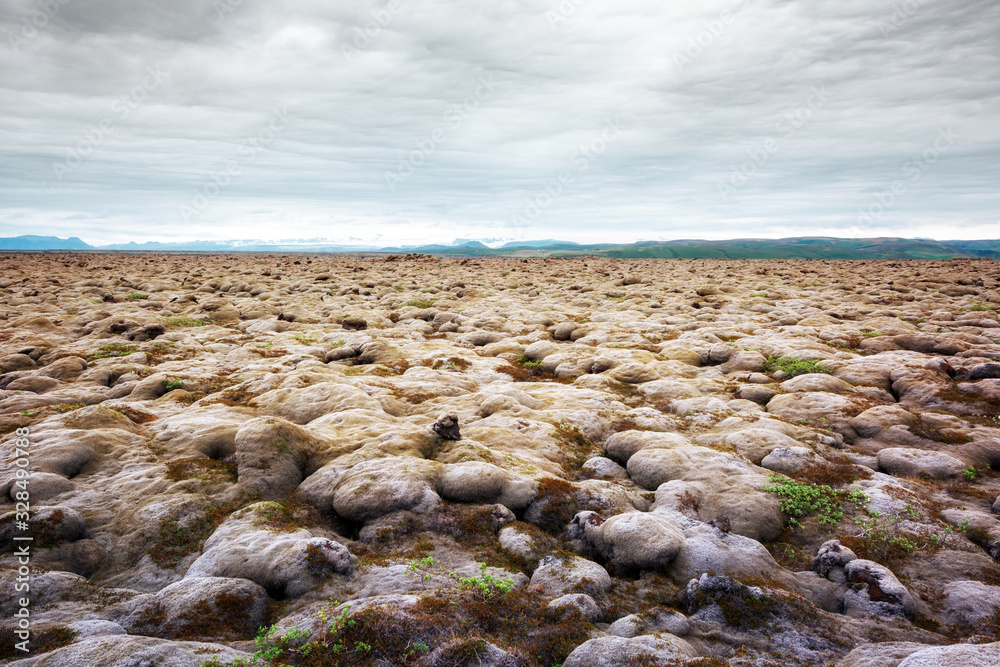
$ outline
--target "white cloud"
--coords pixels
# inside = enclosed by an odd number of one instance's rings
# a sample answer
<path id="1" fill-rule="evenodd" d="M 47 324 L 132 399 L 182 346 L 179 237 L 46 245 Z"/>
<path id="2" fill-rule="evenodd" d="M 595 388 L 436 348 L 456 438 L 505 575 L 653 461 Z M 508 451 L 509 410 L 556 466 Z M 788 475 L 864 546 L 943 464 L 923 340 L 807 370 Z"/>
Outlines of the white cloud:
<path id="1" fill-rule="evenodd" d="M 1000 130 L 997 123 L 1000 5 L 932 0 L 898 0 L 716 0 L 698 5 L 628 0 L 611 5 L 583 0 L 559 22 L 550 20 L 558 1 L 507 0 L 482 6 L 451 0 L 331 3 L 242 1 L 221 15 L 212 0 L 186 0 L 165 5 L 147 0 L 58 0 L 61 9 L 14 49 L 0 43 L 0 229 L 3 235 L 34 233 L 79 236 L 90 242 L 283 237 L 380 238 L 386 243 L 503 237 L 614 241 L 654 238 L 815 235 L 891 235 L 960 238 L 997 236 Z M 721 200 L 717 189 L 770 136 L 783 116 L 801 107 L 814 86 L 830 90 L 830 97 L 729 199 Z M 180 209 L 263 128 L 276 105 L 288 107 L 289 126 L 259 151 L 199 215 L 186 222 Z M 944 127 L 954 127 L 959 139 L 872 223 L 858 226 L 858 209 L 869 204 Z M 625 129 L 527 225 L 517 216 L 615 116 Z M 441 126 L 449 130 L 413 174 L 391 191 L 384 178 Z M 33 1 L 0 0 L 0 35 L 21 35 L 24 18 L 39 8 Z M 445 119 L 450 108 L 473 95 L 483 76 L 501 84 L 454 128 Z M 91 139 L 106 117 L 116 122 L 61 181 L 54 167 Z M 150 67 L 163 68 L 166 80 L 132 100 Z M 124 119 L 117 111 L 123 99 L 137 102 Z"/>

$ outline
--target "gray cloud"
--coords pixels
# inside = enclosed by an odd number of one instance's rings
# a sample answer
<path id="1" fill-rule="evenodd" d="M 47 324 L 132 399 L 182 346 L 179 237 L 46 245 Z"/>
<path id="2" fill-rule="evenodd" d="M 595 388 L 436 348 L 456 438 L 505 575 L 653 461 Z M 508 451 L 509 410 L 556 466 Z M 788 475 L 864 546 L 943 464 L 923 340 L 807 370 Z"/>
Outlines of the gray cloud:
<path id="1" fill-rule="evenodd" d="M 94 243 L 193 238 L 378 238 L 398 242 L 466 238 L 566 238 L 580 241 L 810 234 L 996 237 L 1000 132 L 995 112 L 1000 91 L 1000 7 L 979 1 L 911 0 L 718 0 L 697 5 L 628 0 L 610 5 L 589 0 L 515 0 L 478 6 L 451 0 L 321 3 L 304 0 L 185 0 L 169 3 L 116 0 L 0 0 L 0 233 L 76 235 Z M 275 108 L 287 108 L 288 126 L 257 147 L 247 141 L 265 132 Z M 914 173 L 913 164 L 947 127 L 958 137 Z M 907 188 L 867 221 L 860 216 L 900 179 Z M 183 213 L 207 187 L 212 196 L 194 217 Z M 719 192 L 742 169 L 752 173 L 724 198 Z M 601 131 L 614 118 L 621 134 L 601 145 Z M 390 188 L 386 182 L 409 161 L 413 171 Z M 494 92 L 476 99 L 483 78 L 496 83 Z M 810 94 L 825 90 L 826 100 L 810 109 Z M 235 161 L 239 173 L 220 178 Z"/>

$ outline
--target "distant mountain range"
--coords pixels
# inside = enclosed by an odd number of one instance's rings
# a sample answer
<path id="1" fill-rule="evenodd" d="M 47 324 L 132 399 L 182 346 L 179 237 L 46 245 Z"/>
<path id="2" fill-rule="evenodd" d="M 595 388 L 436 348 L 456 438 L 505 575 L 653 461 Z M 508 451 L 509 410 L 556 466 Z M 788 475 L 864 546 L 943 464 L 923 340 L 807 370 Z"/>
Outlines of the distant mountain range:
<path id="1" fill-rule="evenodd" d="M 945 241 L 889 237 L 862 239 L 827 237 L 799 237 L 780 239 L 734 239 L 717 241 L 690 239 L 666 241 L 642 241 L 630 244 L 580 244 L 552 239 L 510 242 L 498 247 L 491 247 L 477 240 L 460 239 L 453 245 L 437 244 L 394 247 L 335 245 L 320 239 L 277 241 L 248 240 L 132 243 L 92 246 L 76 237 L 19 236 L 0 238 L 0 250 L 40 251 L 55 250 L 123 251 L 279 252 L 338 253 L 418 253 L 445 256 L 474 257 L 542 257 L 600 256 L 618 258 L 840 259 L 905 259 L 1000 258 L 1000 240 Z"/>

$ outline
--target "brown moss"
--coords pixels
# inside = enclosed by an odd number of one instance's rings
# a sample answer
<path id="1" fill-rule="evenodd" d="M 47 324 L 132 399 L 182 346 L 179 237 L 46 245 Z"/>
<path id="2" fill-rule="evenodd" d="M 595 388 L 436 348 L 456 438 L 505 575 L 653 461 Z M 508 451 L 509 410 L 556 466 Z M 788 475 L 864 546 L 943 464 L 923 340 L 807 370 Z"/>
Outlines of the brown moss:
<path id="1" fill-rule="evenodd" d="M 15 643 L 23 641 L 14 635 L 14 629 L 8 626 L 0 627 L 0 660 L 11 661 L 40 655 L 68 645 L 74 641 L 80 633 L 65 626 L 55 626 L 33 631 L 28 645 L 30 653 L 25 653 L 15 648 Z"/>
<path id="2" fill-rule="evenodd" d="M 678 508 L 680 512 L 692 518 L 697 519 L 700 506 L 699 500 L 692 495 L 689 490 L 685 490 L 683 494 L 679 497 Z"/>
<path id="3" fill-rule="evenodd" d="M 452 538 L 478 560 L 491 566 L 531 574 L 529 565 L 523 558 L 509 553 L 501 548 L 497 535 L 497 531 L 500 524 L 491 507 L 459 504 L 455 503 L 443 503 L 440 510 L 426 520 L 425 528 L 432 532 Z M 532 534 L 537 539 L 542 539 L 542 534 L 537 528 L 517 521 L 518 528 Z"/>
<path id="4" fill-rule="evenodd" d="M 245 348 L 251 352 L 263 358 L 275 358 L 284 356 L 290 353 L 284 348 L 250 346 Z"/>
<path id="5" fill-rule="evenodd" d="M 655 429 L 638 424 L 629 417 L 625 417 L 612 423 L 610 428 L 613 433 L 631 430 L 642 431 L 650 431 Z"/>
<path id="6" fill-rule="evenodd" d="M 255 509 L 253 523 L 254 525 L 276 533 L 292 532 L 320 523 L 320 519 L 314 507 L 292 498 L 287 498 L 281 501 L 269 501 L 261 504 Z"/>
<path id="7" fill-rule="evenodd" d="M 467 360 L 456 356 L 452 356 L 445 360 L 438 360 L 434 362 L 431 367 L 434 369 L 454 370 L 463 371 L 467 370 L 473 365 Z"/>
<path id="8" fill-rule="evenodd" d="M 237 464 L 233 462 L 225 462 L 207 458 L 195 457 L 190 457 L 171 461 L 166 463 L 167 469 L 166 477 L 174 482 L 189 479 L 200 479 L 206 481 L 226 481 L 232 483 L 237 482 Z"/>
<path id="9" fill-rule="evenodd" d="M 155 421 L 159 418 L 154 415 L 127 405 L 116 405 L 113 409 L 114 411 L 122 414 L 135 423 L 139 425 Z"/>
<path id="10" fill-rule="evenodd" d="M 836 487 L 846 486 L 858 480 L 866 480 L 871 478 L 873 474 L 871 470 L 862 466 L 847 464 L 840 464 L 828 461 L 822 464 L 810 464 L 789 475 L 797 480 L 815 484 Z"/>
<path id="11" fill-rule="evenodd" d="M 509 361 L 496 369 L 497 372 L 505 374 L 511 377 L 514 382 L 553 382 L 565 384 L 571 384 L 575 379 L 571 377 L 558 377 L 553 373 L 542 369 L 540 364 L 536 365 L 532 362 L 527 362 L 524 360 Z"/>
<path id="12" fill-rule="evenodd" d="M 926 428 L 922 424 L 918 423 L 905 427 L 909 432 L 921 438 L 952 445 L 965 444 L 973 441 L 972 437 L 955 429 L 943 429 L 939 431 L 933 431 Z"/>
<path id="13" fill-rule="evenodd" d="M 173 513 L 160 519 L 157 538 L 148 550 L 149 555 L 158 566 L 165 569 L 174 567 L 189 554 L 200 551 L 204 542 L 225 519 L 235 511 L 255 501 L 255 497 L 244 495 L 234 500 L 216 505 L 205 499 L 201 501 L 193 517 L 183 521 Z"/>
<path id="14" fill-rule="evenodd" d="M 232 407 L 236 407 L 240 406 L 247 407 L 252 407 L 252 401 L 257 395 L 244 389 L 230 388 L 221 391 L 215 396 L 203 401 L 205 405 L 220 404 Z"/>
<path id="15" fill-rule="evenodd" d="M 607 391 L 613 394 L 622 402 L 630 406 L 636 406 L 645 399 L 645 395 L 634 385 L 614 380 L 607 385 Z"/>
<path id="16" fill-rule="evenodd" d="M 573 497 L 572 486 L 567 481 L 553 477 L 544 477 L 538 481 L 538 489 L 534 504 L 539 508 L 538 519 L 533 522 L 547 532 L 556 534 L 562 532 L 579 509 Z"/>
<path id="17" fill-rule="evenodd" d="M 57 509 L 50 514 L 47 518 L 40 520 L 35 520 L 31 526 L 34 539 L 34 547 L 41 549 L 47 549 L 56 547 L 64 541 L 60 533 L 59 528 L 65 520 L 65 514 L 61 509 Z"/>
<path id="18" fill-rule="evenodd" d="M 766 546 L 778 564 L 791 571 L 800 571 L 812 569 L 813 557 L 799 545 L 795 543 L 796 533 L 791 529 L 785 528 L 780 539 Z"/>
<path id="19" fill-rule="evenodd" d="M 600 451 L 581 429 L 565 422 L 561 422 L 554 425 L 556 437 L 567 451 L 566 464 L 571 474 L 579 475 L 582 464 L 591 457 L 600 453 Z"/>

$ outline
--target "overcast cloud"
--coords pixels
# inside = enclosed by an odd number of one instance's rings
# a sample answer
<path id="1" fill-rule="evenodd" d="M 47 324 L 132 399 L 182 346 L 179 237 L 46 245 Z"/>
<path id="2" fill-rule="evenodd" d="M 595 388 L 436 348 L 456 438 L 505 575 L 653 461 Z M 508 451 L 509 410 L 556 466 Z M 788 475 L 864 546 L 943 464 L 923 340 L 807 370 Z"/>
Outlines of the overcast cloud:
<path id="1" fill-rule="evenodd" d="M 599 241 L 816 235 L 993 238 L 1000 236 L 1000 4 L 984 0 L 715 0 L 693 3 L 656 0 L 491 0 L 416 0 L 320 2 L 315 0 L 0 0 L 0 236 L 27 234 L 78 236 L 93 244 L 147 240 L 328 238 L 335 242 L 449 242 L 455 238 Z"/>

